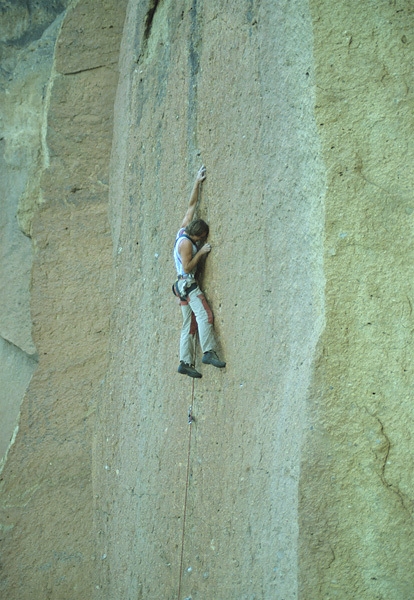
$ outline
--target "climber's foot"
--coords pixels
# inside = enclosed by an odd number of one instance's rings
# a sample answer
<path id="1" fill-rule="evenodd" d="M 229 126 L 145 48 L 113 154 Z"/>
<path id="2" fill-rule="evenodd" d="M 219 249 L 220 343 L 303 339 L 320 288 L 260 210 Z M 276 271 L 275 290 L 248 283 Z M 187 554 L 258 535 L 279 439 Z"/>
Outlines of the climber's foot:
<path id="1" fill-rule="evenodd" d="M 184 374 L 189 376 L 193 378 L 201 378 L 202 374 L 197 371 L 193 366 L 186 363 L 182 361 L 181 360 L 178 369 L 179 374 Z"/>
<path id="2" fill-rule="evenodd" d="M 226 365 L 226 363 L 220 360 L 215 352 L 211 350 L 212 351 L 208 351 L 203 354 L 202 362 L 205 364 L 210 364 L 218 368 L 224 368 Z"/>

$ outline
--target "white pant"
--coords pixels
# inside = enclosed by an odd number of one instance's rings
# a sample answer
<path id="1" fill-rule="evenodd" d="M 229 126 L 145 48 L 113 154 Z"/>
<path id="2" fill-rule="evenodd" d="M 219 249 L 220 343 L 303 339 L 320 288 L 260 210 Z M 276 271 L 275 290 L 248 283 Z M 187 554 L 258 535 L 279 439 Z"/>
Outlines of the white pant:
<path id="1" fill-rule="evenodd" d="M 213 315 L 204 295 L 198 286 L 187 297 L 186 301 L 180 301 L 183 317 L 183 322 L 180 341 L 180 360 L 191 365 L 195 364 L 196 335 L 198 330 L 202 351 L 205 352 L 216 349 L 216 345 L 213 324 Z"/>

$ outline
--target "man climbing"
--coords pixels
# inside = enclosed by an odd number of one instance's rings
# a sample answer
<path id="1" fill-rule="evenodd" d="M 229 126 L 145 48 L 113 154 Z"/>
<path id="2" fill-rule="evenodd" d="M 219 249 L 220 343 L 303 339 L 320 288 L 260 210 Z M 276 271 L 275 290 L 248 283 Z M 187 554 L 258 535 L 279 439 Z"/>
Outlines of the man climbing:
<path id="1" fill-rule="evenodd" d="M 223 369 L 227 363 L 220 361 L 216 353 L 216 342 L 213 327 L 213 314 L 196 280 L 196 274 L 200 259 L 211 251 L 211 246 L 206 242 L 209 232 L 209 225 L 201 219 L 193 219 L 198 199 L 199 188 L 206 177 L 206 170 L 203 165 L 198 172 L 190 198 L 188 208 L 176 237 L 173 255 L 178 277 L 175 287 L 175 292 L 179 297 L 183 318 L 180 342 L 180 361 L 178 372 L 194 378 L 201 378 L 202 376 L 195 368 L 196 332 L 198 331 L 203 354 L 202 362 Z"/>

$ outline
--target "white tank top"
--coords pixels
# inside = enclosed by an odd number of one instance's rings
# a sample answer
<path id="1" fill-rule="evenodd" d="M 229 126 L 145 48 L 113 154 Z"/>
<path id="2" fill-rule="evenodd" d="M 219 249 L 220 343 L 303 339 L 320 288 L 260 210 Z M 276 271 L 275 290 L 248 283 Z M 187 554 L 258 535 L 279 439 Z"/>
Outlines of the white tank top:
<path id="1" fill-rule="evenodd" d="M 179 247 L 181 244 L 183 239 L 190 239 L 185 233 L 185 228 L 181 228 L 177 234 L 173 253 L 177 274 L 186 277 L 192 275 L 193 277 L 196 271 L 196 266 L 188 275 L 184 270 L 181 258 L 179 251 Z M 190 240 L 192 243 L 192 258 L 197 253 L 198 249 L 195 243 Z"/>

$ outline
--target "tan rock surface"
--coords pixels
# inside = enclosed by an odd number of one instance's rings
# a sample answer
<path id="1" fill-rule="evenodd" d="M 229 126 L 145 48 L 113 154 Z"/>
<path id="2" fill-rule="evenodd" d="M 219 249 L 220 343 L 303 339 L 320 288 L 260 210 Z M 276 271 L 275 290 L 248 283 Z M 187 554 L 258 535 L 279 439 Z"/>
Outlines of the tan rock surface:
<path id="1" fill-rule="evenodd" d="M 26 190 L 33 187 L 33 182 L 39 179 L 39 169 L 41 165 L 42 143 L 42 130 L 45 100 L 44 95 L 52 67 L 55 41 L 60 21 L 59 19 L 45 31 L 41 38 L 30 43 L 27 47 L 15 48 L 13 55 L 8 45 L 10 66 L 3 58 L 0 79 L 0 98 L 1 108 L 0 119 L 2 151 L 0 157 L 1 178 L 0 183 L 0 192 L 3 199 L 0 220 L 1 235 L 0 242 L 1 259 L 0 264 L 0 280 L 5 283 L 0 288 L 0 301 L 2 309 L 0 313 L 0 335 L 29 354 L 35 354 L 36 350 L 31 338 L 30 299 L 29 287 L 32 262 L 32 251 L 31 242 L 23 233 L 30 234 L 30 221 L 34 208 L 35 200 L 32 192 L 25 203 Z M 11 19 L 7 12 L 3 16 L 3 22 Z M 20 224 L 16 216 L 19 211 L 20 202 Z"/>
<path id="2" fill-rule="evenodd" d="M 125 33 L 112 165 L 111 209 L 116 257 L 115 309 L 112 321 L 110 368 L 99 413 L 104 428 L 98 435 L 95 469 L 99 528 L 103 531 L 98 555 L 105 557 L 98 598 L 178 598 L 189 431 L 186 412 L 191 401 L 191 380 L 176 374 L 181 314 L 169 290 L 174 276 L 171 254 L 174 238 L 184 213 L 196 170 L 203 161 L 209 171 L 201 196 L 200 214 L 210 222 L 213 250 L 207 261 L 204 285 L 215 312 L 217 334 L 228 365 L 224 373 L 202 365 L 203 378 L 195 386 L 188 496 L 183 553 L 181 598 L 294 598 L 297 583 L 298 491 L 301 437 L 306 423 L 305 406 L 315 347 L 323 322 L 322 242 L 324 173 L 319 157 L 319 141 L 313 116 L 312 31 L 306 3 L 296 2 L 277 7 L 270 3 L 233 5 L 162 2 L 146 25 L 142 5 L 130 8 Z M 292 36 L 293 22 L 299 31 Z"/>
<path id="3" fill-rule="evenodd" d="M 42 131 L 44 119 L 45 93 L 53 63 L 54 47 L 61 20 L 59 17 L 48 27 L 57 13 L 41 10 L 27 19 L 22 19 L 22 12 L 16 14 L 17 6 L 2 7 L 0 34 L 0 54 L 1 58 L 0 81 L 0 195 L 2 200 L 0 214 L 0 307 L 1 365 L 0 408 L 1 420 L 0 461 L 6 451 L 16 426 L 21 402 L 36 365 L 36 350 L 31 333 L 32 325 L 30 313 L 30 283 L 33 253 L 29 237 L 32 217 L 39 200 L 39 181 L 42 162 Z M 29 4 L 20 9 L 27 11 Z"/>
<path id="4" fill-rule="evenodd" d="M 1 392 L 0 415 L 0 468 L 1 470 L 2 460 L 6 453 L 17 426 L 21 401 L 27 389 L 33 372 L 36 367 L 36 361 L 32 358 L 13 345 L 0 338 L 0 388 Z"/>
<path id="5" fill-rule="evenodd" d="M 22 214 L 31 217 L 35 258 L 31 286 L 33 335 L 40 361 L 21 408 L 19 430 L 2 474 L 0 525 L 3 565 L 0 593 L 11 600 L 92 598 L 105 599 L 279 600 L 362 599 L 412 600 L 412 443 L 411 439 L 412 251 L 412 13 L 407 2 L 372 3 L 247 0 L 235 3 L 174 0 L 129 2 L 124 25 L 126 2 L 79 0 L 67 10 L 57 42 L 45 103 L 45 125 L 39 151 L 41 168 L 25 191 Z M 228 363 L 224 371 L 198 363 L 204 378 L 195 382 L 176 373 L 181 315 L 170 290 L 174 275 L 171 251 L 198 166 L 203 162 L 209 171 L 200 196 L 199 214 L 211 224 L 211 249 L 202 283 L 214 311 L 220 351 Z M 191 403 L 195 422 L 189 426 L 187 412 Z"/>
<path id="6" fill-rule="evenodd" d="M 40 179 L 42 203 L 35 212 L 32 228 L 34 251 L 31 304 L 34 339 L 40 362 L 22 405 L 18 436 L 9 453 L 2 476 L 0 521 L 2 533 L 2 566 L 1 595 L 10 599 L 58 598 L 62 600 L 89 597 L 94 563 L 94 546 L 91 477 L 92 473 L 91 456 L 95 393 L 104 375 L 111 293 L 110 278 L 111 244 L 107 214 L 109 156 L 112 138 L 112 114 L 117 81 L 117 60 L 104 58 L 98 70 L 84 55 L 81 72 L 71 75 L 64 73 L 71 47 L 56 50 L 55 65 L 48 92 L 45 169 Z M 107 2 L 100 5 L 100 29 L 94 33 L 94 42 L 104 56 L 112 38 L 120 42 L 124 17 L 123 3 Z M 82 25 L 93 8 L 89 1 L 72 5 L 60 35 L 68 35 L 66 28 Z M 79 30 L 74 53 L 79 52 L 82 35 Z M 91 34 L 85 25 L 86 40 Z"/>
<path id="7" fill-rule="evenodd" d="M 320 342 L 320 358 L 316 368 L 308 412 L 312 425 L 302 451 L 300 521 L 300 551 L 301 597 L 310 600 L 324 598 L 411 599 L 414 587 L 412 510 L 413 506 L 412 435 L 412 391 L 413 213 L 413 141 L 412 51 L 413 11 L 408 2 L 364 5 L 354 1 L 337 5 L 334 12 L 323 2 L 312 2 L 317 83 L 316 112 L 327 173 L 325 245 L 326 305 L 326 327 Z"/>

